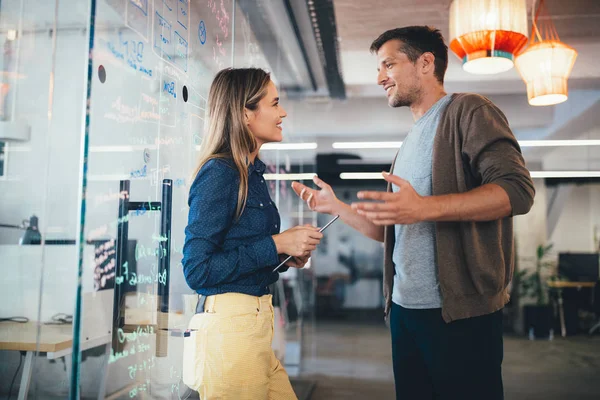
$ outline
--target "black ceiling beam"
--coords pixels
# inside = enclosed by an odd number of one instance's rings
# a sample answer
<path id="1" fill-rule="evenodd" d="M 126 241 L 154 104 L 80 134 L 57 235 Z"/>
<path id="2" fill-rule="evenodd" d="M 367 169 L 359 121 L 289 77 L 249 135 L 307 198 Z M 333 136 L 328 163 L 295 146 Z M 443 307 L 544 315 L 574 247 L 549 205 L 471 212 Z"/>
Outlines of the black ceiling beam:
<path id="1" fill-rule="evenodd" d="M 339 46 L 333 0 L 307 0 L 307 5 L 320 59 L 323 67 L 329 91 L 330 97 L 338 99 L 346 99 L 345 85 L 341 73 L 341 63 L 339 51 Z"/>
<path id="2" fill-rule="evenodd" d="M 317 90 L 317 85 L 315 77 L 310 64 L 307 52 L 306 47 L 302 38 L 300 31 L 290 0 L 283 0 L 288 16 L 296 37 L 302 54 L 311 83 L 314 92 Z"/>
<path id="3" fill-rule="evenodd" d="M 280 49 L 276 36 L 277 34 L 269 22 L 264 7 L 263 1 L 249 0 L 240 0 L 236 1 L 248 22 L 251 30 L 252 30 L 257 41 L 260 45 L 261 50 L 272 69 L 278 67 L 275 72 L 283 90 L 300 91 L 301 89 L 299 84 L 289 73 L 292 69 L 286 57 L 281 57 L 279 53 L 286 50 Z M 300 41 L 300 36 L 296 38 Z M 311 73 L 309 68 L 309 74 Z"/>

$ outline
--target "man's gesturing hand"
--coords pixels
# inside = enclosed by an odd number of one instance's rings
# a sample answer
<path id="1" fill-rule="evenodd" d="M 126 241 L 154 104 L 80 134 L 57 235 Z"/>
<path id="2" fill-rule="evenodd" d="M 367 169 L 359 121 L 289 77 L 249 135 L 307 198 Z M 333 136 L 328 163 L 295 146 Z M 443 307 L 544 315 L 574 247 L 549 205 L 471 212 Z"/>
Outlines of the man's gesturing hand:
<path id="1" fill-rule="evenodd" d="M 292 188 L 297 195 L 301 198 L 301 200 L 306 202 L 310 210 L 322 213 L 335 214 L 339 201 L 335 195 L 330 185 L 320 179 L 316 175 L 312 178 L 314 182 L 321 190 L 312 189 L 298 182 L 292 182 Z"/>
<path id="2" fill-rule="evenodd" d="M 380 202 L 360 202 L 352 204 L 352 208 L 365 217 L 377 225 L 411 224 L 423 221 L 422 213 L 425 201 L 423 197 L 418 194 L 409 182 L 397 176 L 384 172 L 382 174 L 385 180 L 394 184 L 399 187 L 399 191 L 395 193 L 390 192 L 368 191 L 362 191 L 358 193 L 358 199 L 373 200 Z"/>

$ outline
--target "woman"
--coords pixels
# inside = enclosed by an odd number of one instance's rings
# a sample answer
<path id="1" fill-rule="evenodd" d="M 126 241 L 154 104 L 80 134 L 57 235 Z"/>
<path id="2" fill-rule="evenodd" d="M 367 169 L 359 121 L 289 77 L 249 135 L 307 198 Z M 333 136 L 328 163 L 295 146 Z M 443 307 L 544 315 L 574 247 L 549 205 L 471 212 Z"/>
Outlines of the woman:
<path id="1" fill-rule="evenodd" d="M 209 93 L 209 130 L 201 145 L 200 161 L 189 195 L 189 217 L 184 248 L 183 268 L 187 284 L 200 295 L 199 307 L 189 326 L 185 341 L 183 382 L 200 393 L 201 399 L 296 399 L 287 374 L 271 349 L 273 330 L 273 309 L 268 286 L 278 280 L 278 272 L 271 272 L 287 254 L 295 257 L 286 266 L 302 268 L 322 237 L 317 228 L 310 226 L 298 226 L 280 233 L 280 218 L 276 207 L 271 200 L 263 175 L 266 165 L 256 156 L 263 143 L 282 141 L 281 122 L 287 115 L 280 105 L 277 90 L 268 73 L 260 69 L 224 69 L 216 75 Z"/>

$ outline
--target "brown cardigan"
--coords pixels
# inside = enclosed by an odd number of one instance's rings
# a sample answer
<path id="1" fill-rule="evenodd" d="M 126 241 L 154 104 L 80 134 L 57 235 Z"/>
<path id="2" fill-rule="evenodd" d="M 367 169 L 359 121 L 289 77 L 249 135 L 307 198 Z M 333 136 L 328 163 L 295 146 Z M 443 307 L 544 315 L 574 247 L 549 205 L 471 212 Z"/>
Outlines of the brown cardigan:
<path id="1" fill-rule="evenodd" d="M 484 97 L 474 94 L 454 94 L 441 118 L 434 141 L 432 175 L 432 195 L 440 195 L 466 192 L 484 184 L 493 183 L 502 187 L 508 195 L 512 208 L 512 215 L 526 214 L 532 206 L 535 192 L 529 172 L 525 166 L 519 145 L 509 127 L 506 117 L 494 104 Z M 507 287 L 512 278 L 514 265 L 513 216 L 487 222 L 436 222 L 437 260 L 442 301 L 442 316 L 446 322 L 488 314 L 501 309 L 509 300 Z M 388 316 L 391 301 L 395 268 L 392 260 L 395 238 L 394 225 L 384 227 L 384 273 L 383 292 L 385 299 L 385 312 Z M 388 183 L 388 193 L 392 189 Z"/>

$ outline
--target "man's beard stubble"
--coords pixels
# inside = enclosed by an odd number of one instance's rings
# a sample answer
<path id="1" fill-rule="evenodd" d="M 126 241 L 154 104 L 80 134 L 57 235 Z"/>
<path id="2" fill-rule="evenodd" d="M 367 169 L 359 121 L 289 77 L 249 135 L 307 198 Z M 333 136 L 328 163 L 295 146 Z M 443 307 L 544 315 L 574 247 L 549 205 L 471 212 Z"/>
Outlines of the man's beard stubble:
<path id="1" fill-rule="evenodd" d="M 397 93 L 393 95 L 389 102 L 389 106 L 393 108 L 404 107 L 410 107 L 414 103 L 415 103 L 420 96 L 421 90 L 417 87 L 412 87 L 409 92 L 404 95 Z"/>

